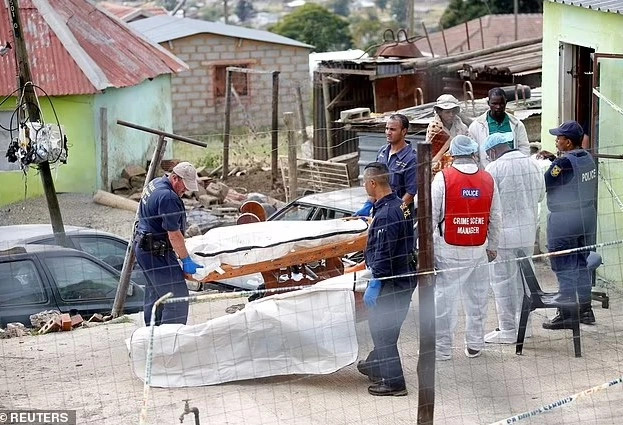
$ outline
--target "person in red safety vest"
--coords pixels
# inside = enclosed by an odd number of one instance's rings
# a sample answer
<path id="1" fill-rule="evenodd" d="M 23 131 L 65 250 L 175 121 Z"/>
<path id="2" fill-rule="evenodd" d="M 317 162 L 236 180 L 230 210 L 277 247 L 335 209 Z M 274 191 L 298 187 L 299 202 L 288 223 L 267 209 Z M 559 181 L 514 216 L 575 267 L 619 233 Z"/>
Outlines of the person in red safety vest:
<path id="1" fill-rule="evenodd" d="M 435 266 L 438 271 L 435 293 L 436 319 L 436 360 L 451 360 L 453 350 L 453 338 L 458 316 L 457 302 L 461 299 L 466 318 L 465 343 L 465 355 L 470 358 L 480 356 L 484 347 L 484 327 L 486 319 L 489 283 L 489 262 L 495 259 L 501 225 L 501 209 L 497 187 L 491 175 L 478 168 L 479 145 L 467 136 L 459 135 L 451 141 L 450 152 L 454 159 L 452 166 L 437 174 L 433 180 L 431 190 L 435 256 Z"/>

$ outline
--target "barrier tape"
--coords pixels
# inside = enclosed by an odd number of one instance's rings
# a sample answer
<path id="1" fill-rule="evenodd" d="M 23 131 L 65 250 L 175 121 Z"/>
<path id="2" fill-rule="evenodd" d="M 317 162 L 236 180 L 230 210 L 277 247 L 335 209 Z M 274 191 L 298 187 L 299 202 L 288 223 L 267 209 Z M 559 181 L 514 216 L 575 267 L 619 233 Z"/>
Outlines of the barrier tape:
<path id="1" fill-rule="evenodd" d="M 531 418 L 540 414 L 549 412 L 557 408 L 569 405 L 581 397 L 587 396 L 619 384 L 623 382 L 623 376 L 616 379 L 569 396 L 558 400 L 552 403 L 542 406 L 530 411 L 524 412 L 514 416 L 489 424 L 492 425 L 506 425 L 516 423 L 525 419 Z"/>

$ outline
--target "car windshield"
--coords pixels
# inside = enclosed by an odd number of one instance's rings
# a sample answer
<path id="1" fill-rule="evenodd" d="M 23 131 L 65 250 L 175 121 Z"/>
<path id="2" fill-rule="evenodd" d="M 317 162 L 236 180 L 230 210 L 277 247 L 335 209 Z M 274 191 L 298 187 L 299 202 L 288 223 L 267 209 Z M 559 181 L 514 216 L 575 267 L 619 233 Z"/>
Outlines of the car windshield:
<path id="1" fill-rule="evenodd" d="M 310 216 L 315 208 L 312 206 L 296 204 L 292 204 L 280 212 L 276 220 L 299 221 L 304 221 L 309 220 Z"/>
<path id="2" fill-rule="evenodd" d="M 114 298 L 117 290 L 119 278 L 96 263 L 86 258 L 74 256 L 68 257 L 49 257 L 45 259 L 45 263 L 49 269 L 57 285 L 60 295 L 63 300 L 78 300 L 108 298 Z"/>

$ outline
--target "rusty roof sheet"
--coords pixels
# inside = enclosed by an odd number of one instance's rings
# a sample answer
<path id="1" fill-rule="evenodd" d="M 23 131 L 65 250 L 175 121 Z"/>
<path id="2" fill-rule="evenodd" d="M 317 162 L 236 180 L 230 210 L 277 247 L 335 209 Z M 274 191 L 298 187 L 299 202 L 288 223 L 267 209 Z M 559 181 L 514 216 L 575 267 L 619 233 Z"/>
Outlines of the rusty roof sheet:
<path id="1" fill-rule="evenodd" d="M 551 2 L 575 6 L 581 7 L 598 11 L 612 13 L 623 14 L 623 1 L 619 0 L 583 0 L 579 1 L 561 0 L 547 0 Z"/>
<path id="2" fill-rule="evenodd" d="M 98 93 L 107 88 L 132 86 L 150 78 L 187 69 L 185 64 L 163 48 L 150 42 L 112 15 L 102 10 L 85 0 L 21 0 L 20 5 L 20 16 L 28 53 L 33 82 L 44 89 L 50 96 Z M 15 56 L 12 51 L 0 60 L 0 95 L 9 95 L 17 88 Z M 10 25 L 0 25 L 0 42 L 8 41 L 15 45 Z M 6 3 L 0 6 L 0 22 L 11 23 Z"/>
<path id="3" fill-rule="evenodd" d="M 483 33 L 484 35 L 484 48 L 493 47 L 505 43 L 515 41 L 515 19 L 513 14 L 501 14 L 497 15 L 488 15 L 468 21 L 466 31 L 465 23 L 454 26 L 447 29 L 429 34 L 429 37 L 435 56 L 446 56 L 443 38 L 444 34 L 449 54 L 482 49 L 483 45 Z M 542 36 L 543 14 L 517 14 L 519 40 Z M 426 37 L 416 41 L 417 47 L 423 52 L 430 53 L 430 48 Z M 482 34 L 479 26 L 482 20 Z M 469 47 L 467 40 L 469 33 Z"/>
<path id="4" fill-rule="evenodd" d="M 107 1 L 99 2 L 99 5 L 116 16 L 120 19 L 126 22 L 140 15 L 147 17 L 159 15 L 168 15 L 167 10 L 161 6 L 157 6 L 152 3 L 148 3 L 135 7 Z"/>

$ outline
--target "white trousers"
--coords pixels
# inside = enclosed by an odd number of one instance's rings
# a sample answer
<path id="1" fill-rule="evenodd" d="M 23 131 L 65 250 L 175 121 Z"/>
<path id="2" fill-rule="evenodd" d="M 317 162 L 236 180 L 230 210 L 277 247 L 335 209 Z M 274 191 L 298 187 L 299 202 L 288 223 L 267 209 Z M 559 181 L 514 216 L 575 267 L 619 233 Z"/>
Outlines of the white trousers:
<path id="1" fill-rule="evenodd" d="M 531 255 L 534 249 L 534 245 L 530 247 L 516 248 L 499 248 L 497 252 L 497 256 L 493 263 L 490 265 L 491 285 L 494 295 L 498 320 L 498 326 L 501 331 L 517 331 L 520 316 L 524 290 L 523 282 L 517 261 L 513 261 L 518 257 L 517 253 L 520 248 L 527 255 Z"/>
<path id="2" fill-rule="evenodd" d="M 439 273 L 436 279 L 435 299 L 436 315 L 436 350 L 438 356 L 451 356 L 452 352 L 454 331 L 458 320 L 458 301 L 461 300 L 466 319 L 465 342 L 466 346 L 474 350 L 482 350 L 484 346 L 484 325 L 486 320 L 487 306 L 487 297 L 489 286 L 489 268 L 486 254 L 477 254 L 475 258 L 462 260 L 452 259 L 439 255 L 435 256 L 436 267 Z M 458 267 L 462 268 L 458 270 L 449 270 Z"/>

